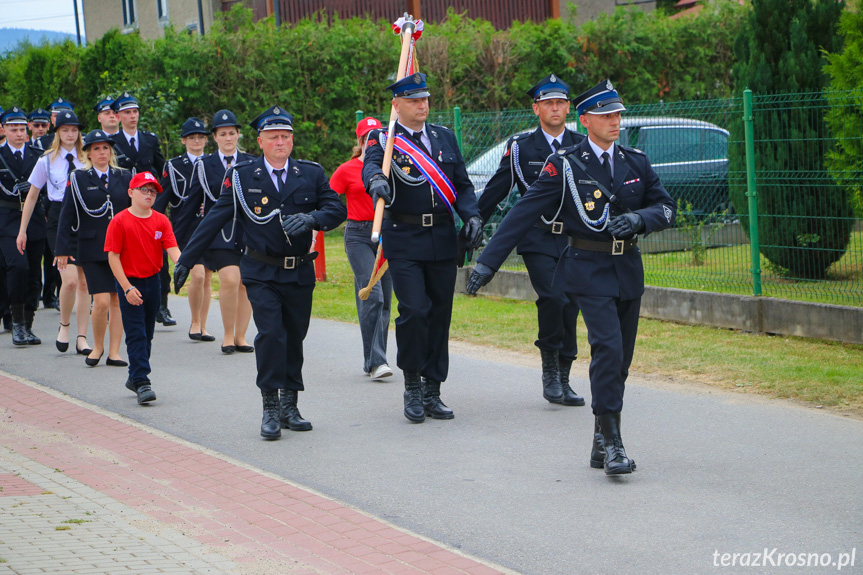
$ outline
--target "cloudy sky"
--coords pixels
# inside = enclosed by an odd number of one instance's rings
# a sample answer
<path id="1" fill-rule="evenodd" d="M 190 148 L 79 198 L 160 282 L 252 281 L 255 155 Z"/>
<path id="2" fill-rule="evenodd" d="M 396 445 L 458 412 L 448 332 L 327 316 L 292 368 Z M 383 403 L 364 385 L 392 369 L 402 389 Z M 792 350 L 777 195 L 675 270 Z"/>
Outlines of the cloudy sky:
<path id="1" fill-rule="evenodd" d="M 0 28 L 22 28 L 63 32 L 75 34 L 74 3 L 77 1 L 82 34 L 83 34 L 82 1 L 78 0 L 0 0 Z"/>

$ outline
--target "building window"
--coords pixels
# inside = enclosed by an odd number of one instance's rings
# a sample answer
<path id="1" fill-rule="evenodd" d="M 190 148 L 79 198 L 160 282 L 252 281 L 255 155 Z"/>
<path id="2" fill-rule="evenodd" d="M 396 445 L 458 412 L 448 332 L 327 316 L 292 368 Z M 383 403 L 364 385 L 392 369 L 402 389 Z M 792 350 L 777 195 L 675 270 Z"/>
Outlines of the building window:
<path id="1" fill-rule="evenodd" d="M 137 16 L 135 8 L 135 0 L 121 0 L 123 11 L 123 21 L 124 27 L 130 27 L 136 25 Z"/>
<path id="2" fill-rule="evenodd" d="M 159 20 L 168 20 L 168 0 L 157 0 L 157 6 L 158 16 Z"/>

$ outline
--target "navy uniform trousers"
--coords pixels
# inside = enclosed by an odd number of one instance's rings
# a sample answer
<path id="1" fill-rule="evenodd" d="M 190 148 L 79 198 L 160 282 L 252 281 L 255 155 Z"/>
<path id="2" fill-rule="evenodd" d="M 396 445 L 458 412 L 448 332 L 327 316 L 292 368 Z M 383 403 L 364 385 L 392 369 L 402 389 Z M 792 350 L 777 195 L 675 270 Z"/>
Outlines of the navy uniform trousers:
<path id="1" fill-rule="evenodd" d="M 514 246 L 524 237 L 538 217 L 564 202 L 561 216 L 571 243 L 565 250 L 556 270 L 554 285 L 565 291 L 579 307 L 587 327 L 591 353 L 590 376 L 593 414 L 598 415 L 621 412 L 625 385 L 634 351 L 641 297 L 644 290 L 644 274 L 640 251 L 632 238 L 618 238 L 632 242 L 621 255 L 611 255 L 612 236 L 605 227 L 607 218 L 628 211 L 641 215 L 645 225 L 644 234 L 671 227 L 676 210 L 675 203 L 667 193 L 645 155 L 637 150 L 614 145 L 614 179 L 612 184 L 586 139 L 574 147 L 561 149 L 550 157 L 539 178 L 507 215 L 477 261 L 497 270 Z M 580 241 L 594 242 L 608 246 L 608 252 L 571 245 Z M 620 200 L 612 205 L 598 189 L 600 183 Z M 574 191 L 563 182 L 569 169 L 577 185 Z"/>
<path id="2" fill-rule="evenodd" d="M 517 252 L 523 259 L 533 288 L 537 295 L 536 303 L 538 326 L 538 334 L 535 345 L 542 350 L 557 352 L 561 359 L 573 361 L 578 353 L 576 330 L 579 307 L 564 291 L 553 285 L 554 273 L 561 255 L 567 244 L 561 225 L 560 233 L 552 233 L 551 226 L 543 225 L 539 219 L 536 224 L 518 244 Z M 553 151 L 540 127 L 533 132 L 514 136 L 508 141 L 497 171 L 488 182 L 479 198 L 478 203 L 483 222 L 488 222 L 494 213 L 497 205 L 506 200 L 514 187 L 518 188 L 520 197 L 524 195 L 528 187 L 536 181 L 547 158 Z M 573 146 L 585 137 L 566 128 L 561 136 L 562 146 Z M 554 217 L 558 206 L 554 206 L 545 217 L 548 222 Z"/>

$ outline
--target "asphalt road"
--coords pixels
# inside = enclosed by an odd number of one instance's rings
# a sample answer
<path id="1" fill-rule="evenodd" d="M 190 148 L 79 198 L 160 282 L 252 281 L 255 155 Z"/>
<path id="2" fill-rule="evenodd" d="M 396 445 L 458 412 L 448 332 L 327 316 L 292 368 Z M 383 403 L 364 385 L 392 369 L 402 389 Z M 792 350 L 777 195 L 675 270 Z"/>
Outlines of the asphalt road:
<path id="1" fill-rule="evenodd" d="M 193 342 L 186 337 L 189 316 L 185 299 L 172 297 L 171 309 L 180 323 L 171 329 L 157 325 L 153 349 L 153 388 L 159 400 L 143 408 L 124 387 L 125 368 L 85 367 L 82 356 L 58 353 L 53 345 L 59 314 L 52 310 L 39 310 L 34 330 L 45 342 L 39 347 L 13 348 L 9 334 L 0 336 L 0 368 L 274 473 L 438 541 L 521 572 L 534 574 L 766 572 L 816 573 L 837 571 L 837 566 L 805 566 L 787 567 L 779 554 L 830 553 L 830 563 L 856 548 L 855 563 L 841 572 L 863 572 L 863 422 L 740 394 L 658 386 L 632 375 L 627 390 L 622 432 L 627 451 L 638 462 L 638 473 L 615 480 L 588 466 L 593 420 L 589 408 L 553 406 L 541 398 L 539 355 L 533 368 L 494 353 L 452 353 L 449 381 L 444 384 L 443 399 L 456 412 L 455 420 L 411 424 L 402 416 L 401 373 L 386 383 L 371 382 L 362 372 L 359 326 L 314 320 L 306 341 L 305 392 L 300 394 L 301 413 L 315 425 L 307 434 L 285 431 L 282 440 L 268 443 L 259 437 L 261 402 L 255 383 L 254 355 L 222 356 L 218 343 Z M 722 566 L 723 553 L 762 553 L 769 551 L 765 567 Z M 573 387 L 589 398 L 585 364 L 580 363 Z M 217 302 L 210 313 L 210 333 L 221 334 Z M 390 364 L 395 365 L 394 338 L 391 334 Z"/>

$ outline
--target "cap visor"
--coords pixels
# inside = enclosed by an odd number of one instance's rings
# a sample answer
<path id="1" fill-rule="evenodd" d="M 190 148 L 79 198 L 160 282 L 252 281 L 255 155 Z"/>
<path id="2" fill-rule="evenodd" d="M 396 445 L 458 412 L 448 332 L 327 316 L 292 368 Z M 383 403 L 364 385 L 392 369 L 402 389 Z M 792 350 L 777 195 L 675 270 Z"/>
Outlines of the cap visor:
<path id="1" fill-rule="evenodd" d="M 542 101 L 552 99 L 556 99 L 569 100 L 569 96 L 562 92 L 552 92 L 550 93 L 544 94 L 534 100 L 537 101 Z"/>
<path id="2" fill-rule="evenodd" d="M 430 92 L 426 91 L 422 91 L 420 92 L 414 93 L 407 95 L 402 95 L 396 96 L 401 98 L 410 99 L 417 99 L 421 98 L 430 97 Z"/>
<path id="3" fill-rule="evenodd" d="M 604 115 L 612 113 L 621 111 L 625 111 L 627 109 L 620 103 L 614 103 L 603 107 L 594 109 L 586 112 L 585 113 L 592 115 Z"/>

